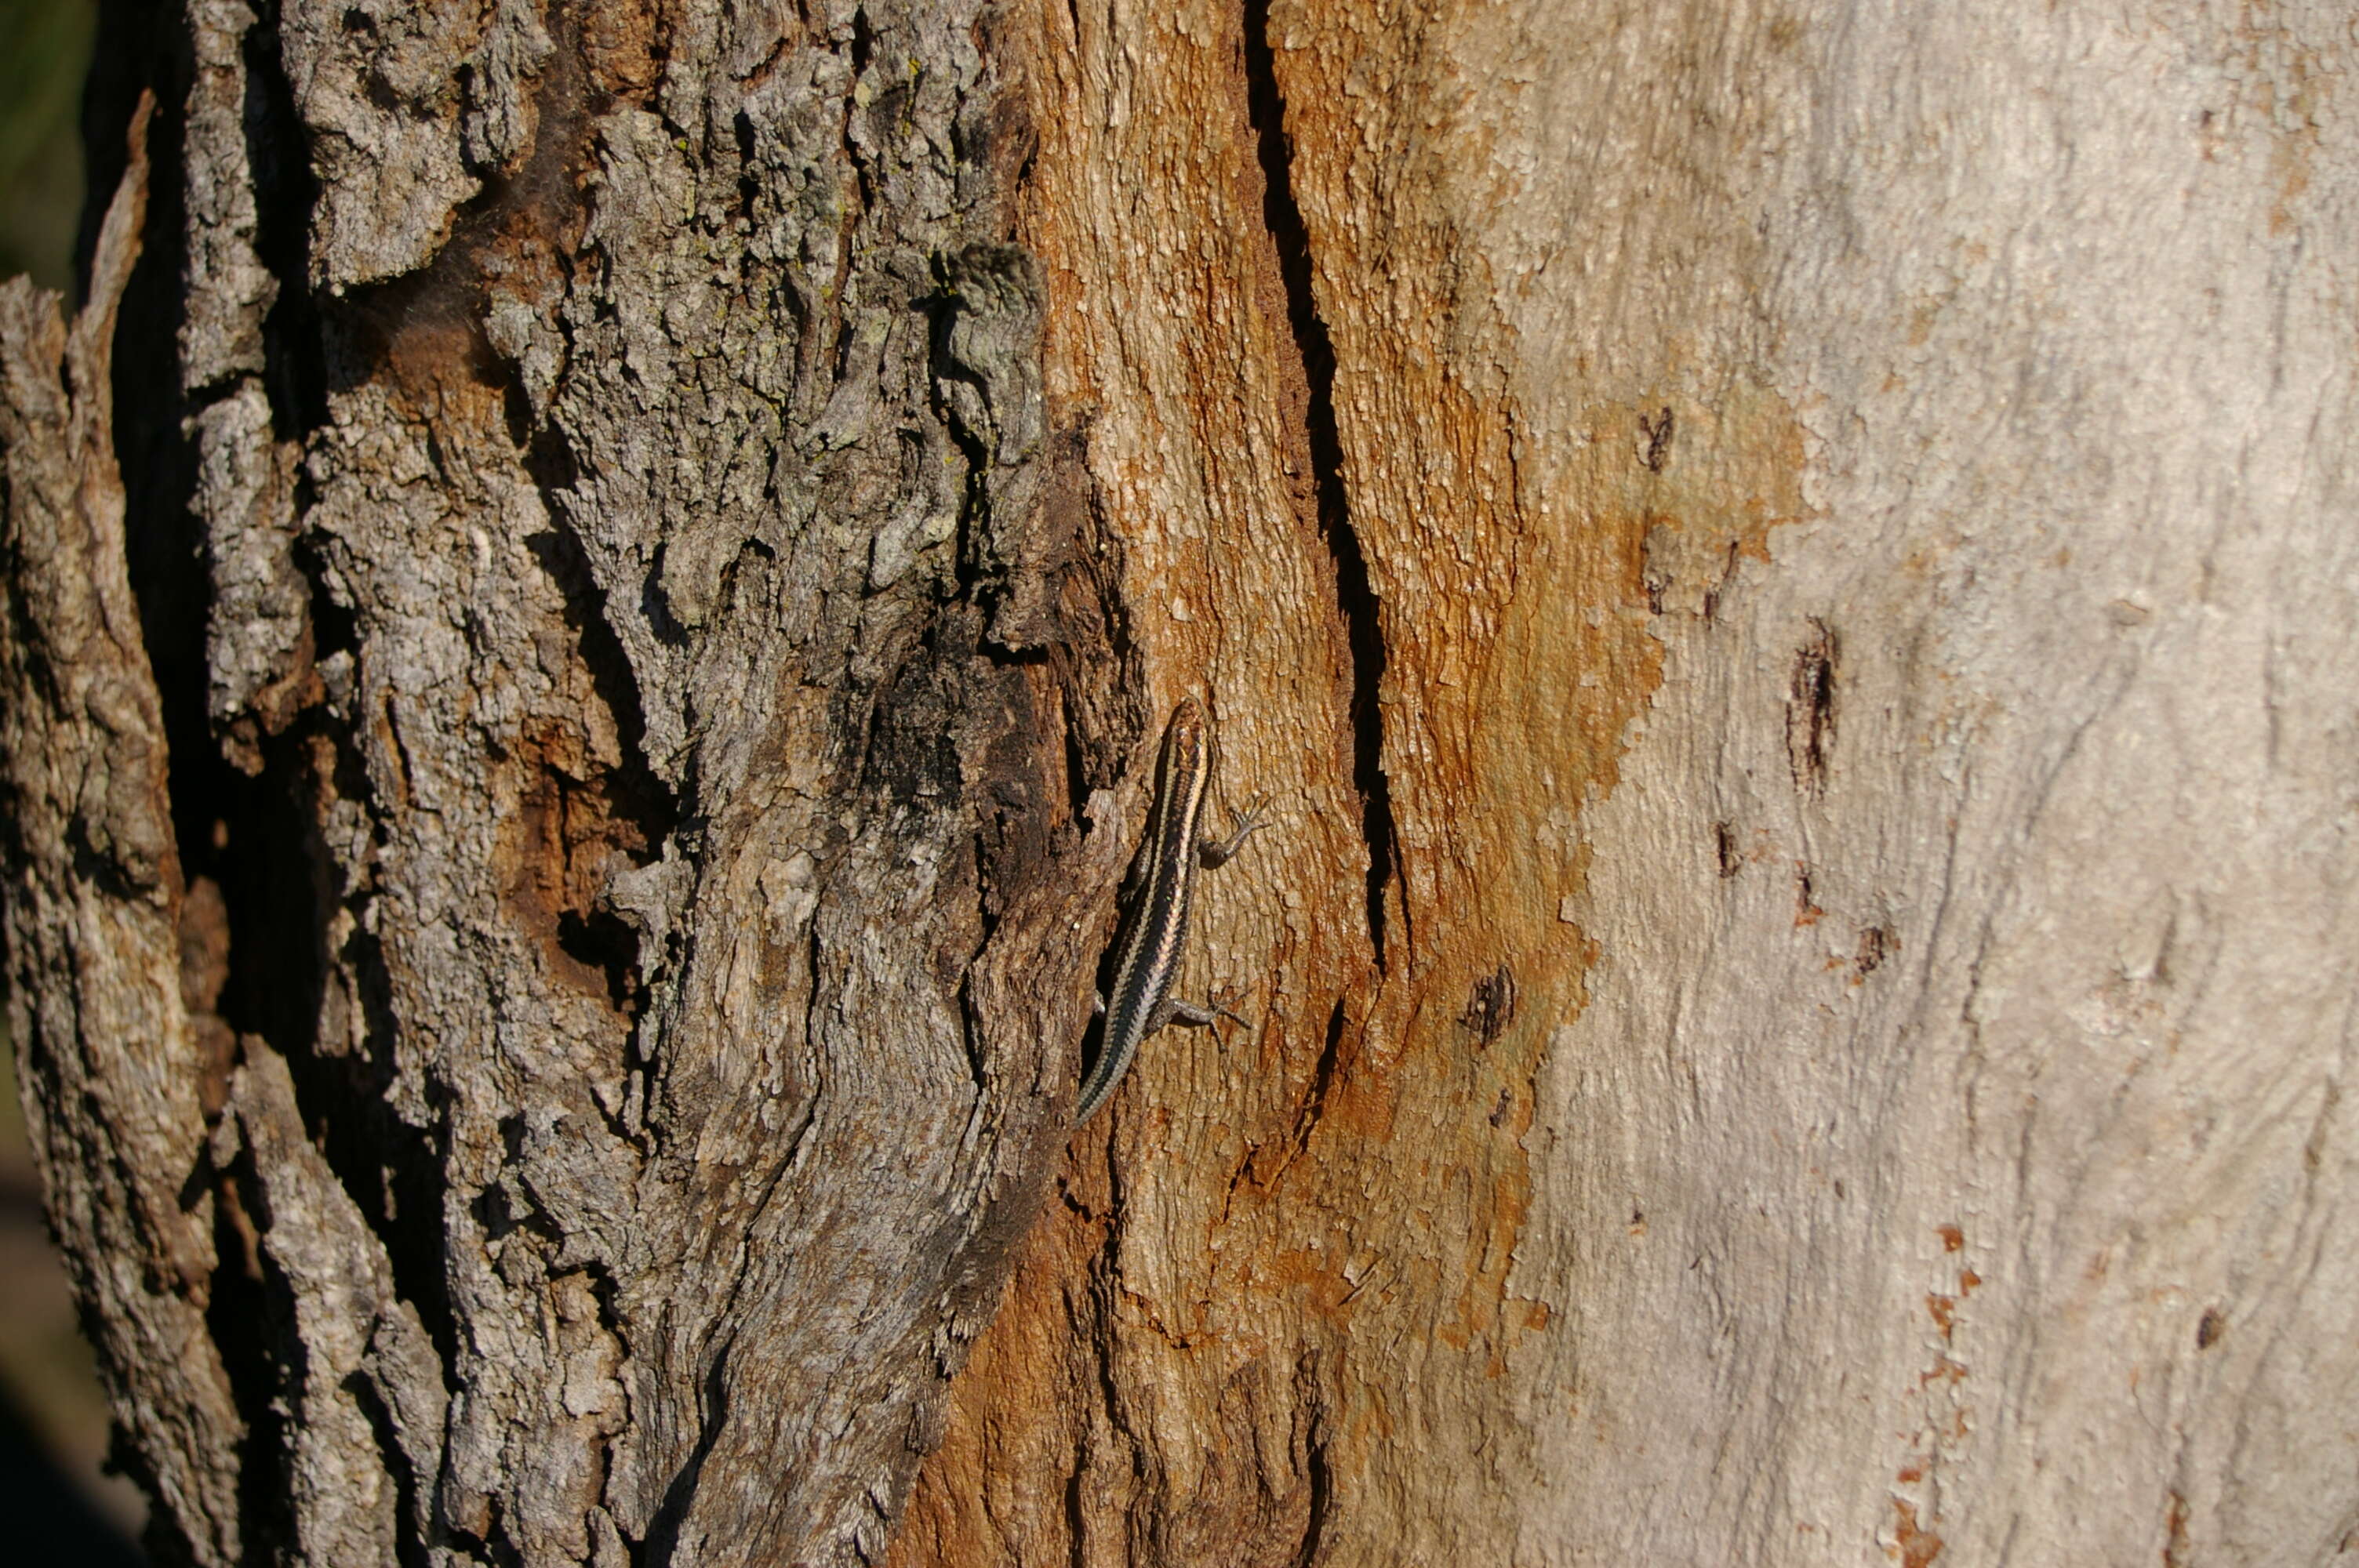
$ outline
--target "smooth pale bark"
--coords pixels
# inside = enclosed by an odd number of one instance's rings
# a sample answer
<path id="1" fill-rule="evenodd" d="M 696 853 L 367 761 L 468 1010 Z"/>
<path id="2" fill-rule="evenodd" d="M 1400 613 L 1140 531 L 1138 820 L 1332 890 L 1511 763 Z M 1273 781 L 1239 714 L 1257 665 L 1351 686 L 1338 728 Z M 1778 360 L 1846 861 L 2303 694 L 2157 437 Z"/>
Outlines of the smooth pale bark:
<path id="1" fill-rule="evenodd" d="M 171 1552 L 198 1561 L 731 1563 L 2319 1563 L 2355 1548 L 2359 1179 L 2349 1115 L 2356 568 L 2348 527 L 2355 149 L 2335 92 L 2359 49 L 2337 9 L 2030 14 L 2017 6 L 1197 5 L 535 10 L 190 0 L 184 59 L 156 65 L 176 149 L 119 334 L 137 179 L 73 335 L 29 289 L 7 294 L 9 966 L 51 1198 Z M 1271 797 L 1274 825 L 1202 887 L 1187 979 L 1254 1022 L 1154 1038 L 1105 1117 L 1065 1139 L 1089 991 L 1169 703 L 1209 696 L 1229 798 Z M 126 377 L 107 438 L 106 347 L 179 368 L 165 393 Z"/>
<path id="2" fill-rule="evenodd" d="M 1248 11 L 1045 7 L 1037 238 L 1052 276 L 1051 386 L 1093 407 L 1093 471 L 1181 562 L 1135 622 L 1151 669 L 1180 660 L 1259 704 L 1229 730 L 1232 774 L 1312 804 L 1205 923 L 1221 976 L 1264 977 L 1268 1033 L 1244 1049 L 1168 1043 L 1115 1107 L 1111 1184 L 1091 1148 L 973 1365 L 899 1561 L 1076 1562 L 2319 1563 L 2354 1548 L 2359 1171 L 2342 1085 L 2353 1060 L 2353 291 L 2352 37 L 2341 8 L 1601 5 L 1274 4 Z M 1288 492 L 1323 416 L 1297 416 L 1288 352 L 1332 344 L 1334 468 L 1381 631 L 1381 752 L 1398 866 L 1377 974 L 1321 978 L 1295 935 L 1351 917 L 1342 782 L 1299 764 L 1305 609 L 1282 589 L 1310 528 Z M 1249 110 L 1283 189 L 1270 244 L 1244 140 Z M 1310 298 L 1272 303 L 1293 211 L 1307 235 Z"/>

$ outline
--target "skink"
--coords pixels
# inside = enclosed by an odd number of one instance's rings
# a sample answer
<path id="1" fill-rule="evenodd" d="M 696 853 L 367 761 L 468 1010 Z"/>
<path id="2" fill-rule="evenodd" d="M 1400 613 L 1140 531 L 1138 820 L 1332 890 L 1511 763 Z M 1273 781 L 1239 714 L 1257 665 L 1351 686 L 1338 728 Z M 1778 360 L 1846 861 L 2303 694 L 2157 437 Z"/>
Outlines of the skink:
<path id="1" fill-rule="evenodd" d="M 1212 768 L 1208 723 L 1199 704 L 1190 697 L 1177 704 L 1164 736 L 1141 864 L 1142 883 L 1121 927 L 1113 990 L 1106 1002 L 1102 1050 L 1082 1082 L 1072 1123 L 1079 1128 L 1108 1100 L 1146 1038 L 1170 1022 L 1203 1028 L 1229 1011 L 1177 1000 L 1169 993 L 1185 948 L 1193 874 L 1199 865 L 1214 869 L 1231 859 L 1246 838 L 1263 824 L 1252 816 L 1226 840 L 1208 841 L 1201 837 L 1201 816 Z"/>

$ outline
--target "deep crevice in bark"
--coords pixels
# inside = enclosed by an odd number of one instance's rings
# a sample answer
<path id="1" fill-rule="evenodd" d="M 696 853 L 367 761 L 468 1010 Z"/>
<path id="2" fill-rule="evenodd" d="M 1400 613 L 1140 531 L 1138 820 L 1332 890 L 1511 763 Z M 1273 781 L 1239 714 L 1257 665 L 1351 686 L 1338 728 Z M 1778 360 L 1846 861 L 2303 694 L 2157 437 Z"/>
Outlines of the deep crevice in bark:
<path id="1" fill-rule="evenodd" d="M 150 169 L 140 254 L 125 291 L 115 326 L 111 386 L 115 454 L 123 485 L 126 567 L 167 735 L 174 832 L 185 878 L 209 872 L 212 827 L 227 784 L 207 718 L 205 643 L 209 586 L 203 572 L 204 532 L 190 505 L 196 481 L 195 453 L 182 424 L 189 410 L 176 373 L 158 373 L 159 366 L 177 366 L 176 342 L 184 312 L 180 286 L 184 259 L 182 168 L 183 107 L 191 63 L 179 17 L 140 3 L 108 5 L 105 20 L 151 40 L 143 48 L 112 51 L 116 70 L 94 72 L 84 128 L 92 149 L 88 213 L 103 213 L 125 167 L 125 130 L 141 89 L 157 94 L 147 135 Z"/>
<path id="2" fill-rule="evenodd" d="M 104 217 L 130 160 L 125 134 L 143 89 L 157 92 L 156 118 L 149 126 L 150 205 L 145 233 L 152 238 L 159 221 L 154 186 L 157 175 L 179 176 L 179 164 L 162 162 L 166 150 L 178 157 L 178 123 L 183 110 L 189 55 L 179 7 L 163 0 L 99 0 L 94 51 L 83 92 L 79 124 L 84 153 L 83 206 L 78 225 L 74 258 L 75 285 L 68 319 L 89 300 L 92 265 Z M 178 191 L 169 196 L 177 210 Z"/>
<path id="3" fill-rule="evenodd" d="M 1350 1023 L 1345 998 L 1339 997 L 1332 1009 L 1320 1054 L 1312 1073 L 1311 1082 L 1297 1119 L 1292 1140 L 1297 1151 L 1304 1144 L 1322 1116 L 1339 1065 L 1343 1044 Z"/>
<path id="4" fill-rule="evenodd" d="M 985 432 L 970 428 L 949 406 L 943 384 L 963 384 L 988 408 L 990 389 L 982 377 L 956 358 L 950 339 L 958 318 L 957 282 L 937 261 L 935 293 L 921 302 L 929 333 L 931 411 L 964 460 L 965 470 L 952 562 L 958 597 L 988 610 L 989 589 L 984 579 L 983 553 L 991 520 L 990 498 L 986 485 L 994 464 Z"/>
<path id="5" fill-rule="evenodd" d="M 876 204 L 875 178 L 853 132 L 853 118 L 863 111 L 856 85 L 867 69 L 873 50 L 874 30 L 864 6 L 853 12 L 851 39 L 843 52 L 855 90 L 845 94 L 842 145 L 855 178 L 858 202 L 846 213 L 844 232 L 848 237 L 864 220 Z M 839 318 L 846 300 L 840 288 L 837 295 Z M 839 359 L 835 377 L 840 382 L 844 372 Z"/>
<path id="6" fill-rule="evenodd" d="M 635 831 L 640 842 L 631 845 L 627 832 L 614 841 L 639 865 L 660 859 L 662 845 L 680 825 L 685 808 L 669 785 L 649 766 L 645 751 L 646 719 L 636 673 L 606 613 L 607 592 L 597 585 L 588 555 L 559 510 L 551 509 L 551 528 L 525 541 L 565 599 L 564 620 L 577 640 L 575 651 L 614 725 L 622 763 L 594 782 L 615 817 Z M 546 496 L 556 481 L 548 469 L 535 466 L 534 476 Z M 629 962 L 638 962 L 635 936 Z M 555 442 L 546 444 L 554 452 L 563 451 Z"/>
<path id="7" fill-rule="evenodd" d="M 277 0 L 255 0 L 255 22 L 244 39 L 246 98 L 247 156 L 255 184 L 256 256 L 279 285 L 262 328 L 266 364 L 264 384 L 278 438 L 296 440 L 328 423 L 328 375 L 320 316 L 307 283 L 310 221 L 318 195 L 301 121 L 281 64 Z M 308 477 L 298 469 L 297 517 L 308 505 Z M 315 586 L 321 575 L 301 562 Z M 317 603 L 327 595 L 316 592 L 314 623 L 318 624 Z"/>
<path id="8" fill-rule="evenodd" d="M 848 707 L 861 745 L 857 784 L 877 822 L 895 824 L 897 807 L 913 805 L 929 814 L 956 810 L 964 801 L 967 786 L 957 739 L 967 731 L 964 679 L 980 648 L 976 615 L 962 602 L 924 622 L 890 675 Z M 912 831 L 904 825 L 890 831 Z"/>
<path id="9" fill-rule="evenodd" d="M 306 953 L 312 960 L 300 986 L 288 986 L 281 968 L 254 978 L 258 988 L 299 993 L 307 1010 L 299 1033 L 287 1020 L 286 1033 L 270 1038 L 285 1058 L 302 1119 L 342 1190 L 349 1195 L 382 1249 L 398 1297 L 411 1306 L 438 1354 L 446 1379 L 459 1355 L 459 1333 L 449 1305 L 444 1210 L 447 1190 L 438 1128 L 414 1128 L 395 1112 L 389 1096 L 398 1076 L 396 1044 L 399 1027 L 380 941 L 365 928 L 354 928 L 338 953 L 326 950 L 332 921 L 346 902 L 364 906 L 367 895 L 335 897 L 312 881 L 299 891 L 286 884 L 263 907 L 306 912 L 312 922 Z M 327 1051 L 318 1034 L 330 962 L 354 979 L 362 1048 L 350 1054 Z M 305 871 L 322 877 L 332 861 L 310 827 L 310 810 L 301 811 L 310 854 L 305 866 L 281 866 L 287 881 Z M 291 933 L 261 948 L 284 964 L 293 949 Z"/>
<path id="10" fill-rule="evenodd" d="M 728 1420 L 729 1382 L 727 1370 L 730 1350 L 725 1344 L 715 1352 L 704 1377 L 699 1437 L 690 1457 L 672 1478 L 649 1525 L 647 1535 L 632 1554 L 633 1568 L 669 1568 L 678 1550 L 679 1530 L 695 1497 L 703 1468 Z"/>
<path id="11" fill-rule="evenodd" d="M 436 1477 L 419 1476 L 399 1440 L 394 1417 L 375 1384 L 366 1376 L 349 1379 L 344 1386 L 375 1437 L 377 1455 L 394 1482 L 396 1516 L 403 1524 L 395 1533 L 393 1545 L 401 1568 L 429 1568 L 431 1558 L 426 1542 L 408 1524 L 419 1516 L 421 1483 L 430 1486 Z"/>
<path id="12" fill-rule="evenodd" d="M 1085 1515 L 1082 1491 L 1082 1476 L 1088 1466 L 1087 1452 L 1077 1444 L 1071 1469 L 1067 1477 L 1063 1492 L 1064 1515 L 1068 1530 L 1068 1551 L 1070 1568 L 1087 1568 L 1085 1547 Z"/>
<path id="13" fill-rule="evenodd" d="M 1383 969 L 1387 957 L 1386 893 L 1397 862 L 1397 835 L 1383 758 L 1383 719 L 1379 697 L 1386 662 L 1380 605 L 1373 590 L 1363 548 L 1351 519 L 1333 397 L 1336 361 L 1330 333 L 1316 307 L 1308 230 L 1291 189 L 1291 149 L 1284 126 L 1285 103 L 1275 75 L 1273 50 L 1268 38 L 1268 0 L 1245 0 L 1244 10 L 1245 66 L 1250 118 L 1265 178 L 1264 219 L 1276 248 L 1294 340 L 1307 382 L 1306 435 L 1314 477 L 1319 523 L 1332 559 L 1338 602 L 1347 628 L 1353 668 L 1351 718 L 1355 737 L 1354 782 L 1362 798 L 1362 833 L 1367 849 L 1366 916 L 1376 963 Z"/>
<path id="14" fill-rule="evenodd" d="M 1333 1474 L 1328 1452 L 1331 1441 L 1326 1404 L 1321 1396 L 1318 1362 L 1315 1353 L 1305 1354 L 1297 1367 L 1296 1399 L 1309 1410 L 1309 1432 L 1305 1441 L 1302 1464 L 1309 1489 L 1303 1533 L 1294 1557 L 1295 1568 L 1315 1568 L 1321 1558 L 1333 1505 Z"/>
<path id="15" fill-rule="evenodd" d="M 222 1265 L 215 1270 L 206 1323 L 228 1376 L 231 1395 L 246 1429 L 239 1446 L 239 1498 L 242 1529 L 248 1541 L 291 1537 L 292 1513 L 285 1480 L 285 1458 L 290 1411 L 283 1397 L 282 1305 L 273 1301 L 273 1287 L 260 1257 L 257 1230 L 267 1216 L 252 1216 L 248 1197 L 258 1191 L 252 1152 L 242 1150 L 220 1175 L 215 1238 Z M 149 1550 L 160 1563 L 186 1560 L 157 1552 L 153 1537 L 170 1517 L 168 1509 L 151 1509 Z"/>

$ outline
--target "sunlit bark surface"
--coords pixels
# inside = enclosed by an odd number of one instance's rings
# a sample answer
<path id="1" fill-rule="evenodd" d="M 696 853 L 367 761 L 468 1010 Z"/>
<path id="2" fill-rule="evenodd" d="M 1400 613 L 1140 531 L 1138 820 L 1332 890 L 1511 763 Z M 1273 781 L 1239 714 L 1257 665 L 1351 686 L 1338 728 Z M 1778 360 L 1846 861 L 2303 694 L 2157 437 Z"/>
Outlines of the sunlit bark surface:
<path id="1" fill-rule="evenodd" d="M 0 288 L 5 917 L 14 1036 L 49 1192 L 166 1561 L 439 1563 L 2321 1563 L 2359 1546 L 2359 1155 L 2341 1086 L 2353 1063 L 2354 416 L 2352 37 L 2339 11 L 1701 5 L 534 4 L 464 8 L 190 0 L 117 30 L 91 98 L 101 190 L 82 303 Z M 1201 887 L 1182 990 L 1245 1020 L 1154 1036 L 1104 1116 L 1065 1130 L 1163 716 L 1190 694 L 1214 717 L 1225 807 L 1266 796 L 1272 826 Z"/>

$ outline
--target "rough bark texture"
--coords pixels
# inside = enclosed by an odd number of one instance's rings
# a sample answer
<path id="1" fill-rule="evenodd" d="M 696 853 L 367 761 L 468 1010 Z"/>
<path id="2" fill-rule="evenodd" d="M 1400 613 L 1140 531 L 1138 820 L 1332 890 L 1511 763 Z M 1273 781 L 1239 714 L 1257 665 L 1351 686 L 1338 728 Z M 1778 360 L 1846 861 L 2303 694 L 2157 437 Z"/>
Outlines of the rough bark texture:
<path id="1" fill-rule="evenodd" d="M 1007 241 L 1024 126 L 1001 114 L 978 7 L 454 9 L 194 0 L 103 68 L 93 120 L 125 83 L 156 82 L 168 164 L 123 337 L 141 363 L 115 387 L 140 470 L 127 547 L 108 433 L 106 357 L 140 222 L 129 196 L 68 351 L 49 304 L 18 285 L 9 307 L 13 973 L 57 1221 L 108 1343 L 129 1438 L 158 1481 L 158 1550 L 193 1561 L 828 1563 L 874 1556 L 1058 1146 L 1122 838 L 1110 815 L 1150 714 L 1103 591 L 1112 547 L 1085 505 L 1038 526 L 1056 448 L 1039 384 L 1038 268 Z"/>
<path id="2" fill-rule="evenodd" d="M 11 1013 L 51 1195 L 168 1556 L 198 1562 L 637 1563 L 2321 1563 L 2359 1548 L 2359 1235 L 2351 1072 L 2359 560 L 2348 528 L 2358 155 L 2340 95 L 2355 48 L 2340 11 L 1855 6 L 1347 5 L 373 5 L 190 0 L 101 73 L 94 123 L 156 86 L 154 198 L 132 153 L 74 324 L 21 283 L 0 293 L 9 616 L 3 639 Z M 1090 991 L 1163 712 L 1208 694 L 1231 797 L 1271 796 L 1276 824 L 1203 887 L 1187 979 L 1254 1022 L 1152 1040 L 1105 1118 L 1064 1138 Z"/>
<path id="3" fill-rule="evenodd" d="M 5 454 L 5 639 L 0 641 L 5 795 L 10 1022 L 31 1141 L 115 1409 L 144 1482 L 208 1560 L 234 1561 L 239 1550 L 238 1447 L 245 1430 L 205 1319 L 216 1260 L 204 1169 L 203 1051 L 183 1000 L 179 914 L 187 901 L 173 837 L 160 716 L 126 568 L 124 490 L 115 461 L 108 386 L 118 304 L 137 254 L 146 200 L 145 103 L 123 187 L 107 212 L 91 267 L 91 299 L 68 330 L 55 297 L 17 277 L 0 285 L 0 454 Z"/>

